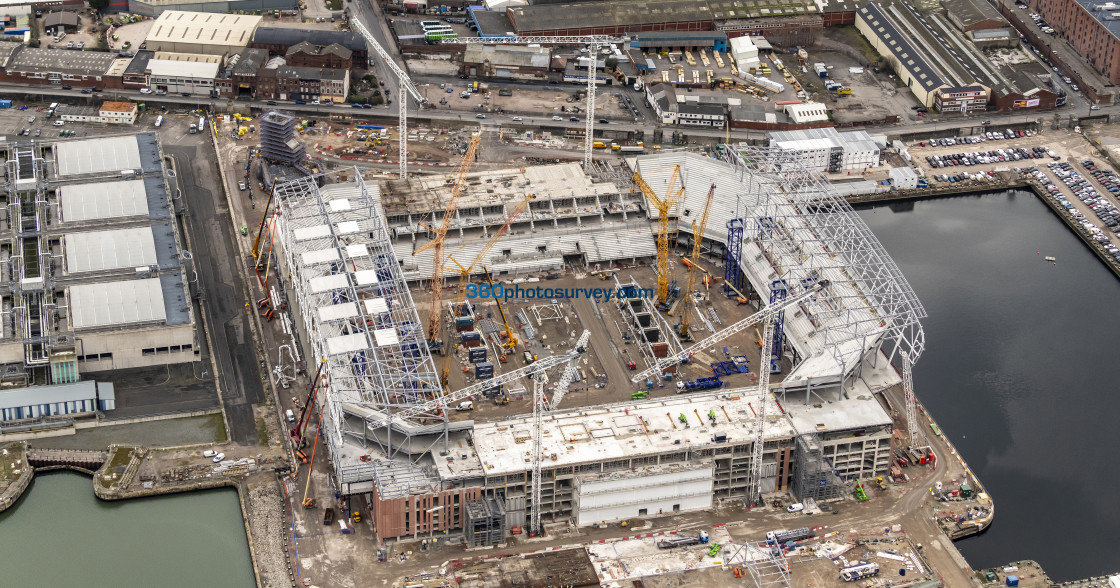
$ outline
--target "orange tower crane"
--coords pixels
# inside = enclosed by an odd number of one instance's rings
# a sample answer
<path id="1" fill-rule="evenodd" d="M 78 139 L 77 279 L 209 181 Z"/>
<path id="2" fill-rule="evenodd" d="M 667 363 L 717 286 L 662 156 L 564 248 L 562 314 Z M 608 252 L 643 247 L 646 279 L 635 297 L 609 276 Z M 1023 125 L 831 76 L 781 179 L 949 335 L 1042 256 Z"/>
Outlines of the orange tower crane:
<path id="1" fill-rule="evenodd" d="M 457 318 L 464 314 L 464 304 L 466 299 L 467 287 L 470 281 L 470 275 L 474 269 L 493 247 L 508 231 L 517 218 L 525 212 L 534 196 L 530 194 L 517 204 L 507 217 L 502 225 L 496 230 L 488 241 L 475 257 L 470 266 L 465 268 L 452 257 L 448 257 L 459 269 L 455 271 L 460 272 L 460 279 L 456 294 L 455 302 L 452 307 L 452 315 Z M 451 359 L 451 354 L 447 354 L 441 376 L 441 381 L 446 385 L 450 373 Z"/>
<path id="2" fill-rule="evenodd" d="M 657 273 L 657 298 L 659 307 L 667 310 L 668 286 L 671 268 L 669 256 L 669 210 L 678 202 L 684 191 L 683 185 L 677 192 L 673 191 L 680 174 L 680 165 L 674 167 L 674 171 L 669 179 L 664 197 L 658 196 L 642 177 L 638 171 L 634 173 L 633 180 L 646 197 L 652 207 L 658 210 L 658 230 L 657 241 L 658 249 L 656 269 Z"/>
<path id="3" fill-rule="evenodd" d="M 428 336 L 429 349 L 441 347 L 440 330 L 442 314 L 442 297 L 444 270 L 443 266 L 446 240 L 446 235 L 456 211 L 456 206 L 466 182 L 466 176 L 473 162 L 481 136 L 476 133 L 472 138 L 461 162 L 442 221 L 438 229 L 434 229 L 422 223 L 419 224 L 436 235 L 431 240 L 413 252 L 414 256 L 433 248 L 431 291 L 432 295 L 432 303 L 429 315 Z"/>

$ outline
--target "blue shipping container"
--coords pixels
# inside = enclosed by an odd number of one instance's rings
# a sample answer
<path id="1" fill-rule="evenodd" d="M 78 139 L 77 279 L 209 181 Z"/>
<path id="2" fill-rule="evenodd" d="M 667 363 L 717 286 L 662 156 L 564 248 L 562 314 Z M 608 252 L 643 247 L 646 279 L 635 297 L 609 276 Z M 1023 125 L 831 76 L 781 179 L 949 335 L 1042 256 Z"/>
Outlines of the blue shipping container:
<path id="1" fill-rule="evenodd" d="M 1019 578 L 1014 575 L 1010 575 L 1012 576 L 1007 576 L 1005 580 L 1006 586 L 1011 587 L 1017 587 L 1019 584 Z"/>
<path id="2" fill-rule="evenodd" d="M 11 100 L 5 100 L 7 99 L 3 100 L 0 100 L 0 108 L 11 108 L 12 104 Z"/>

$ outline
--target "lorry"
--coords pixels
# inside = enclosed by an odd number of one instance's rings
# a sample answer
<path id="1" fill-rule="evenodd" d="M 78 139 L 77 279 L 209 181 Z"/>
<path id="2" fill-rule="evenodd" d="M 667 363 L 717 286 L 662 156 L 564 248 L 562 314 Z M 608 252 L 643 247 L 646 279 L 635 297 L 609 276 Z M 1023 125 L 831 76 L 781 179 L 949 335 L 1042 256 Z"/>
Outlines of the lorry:
<path id="1" fill-rule="evenodd" d="M 694 381 L 688 381 L 678 380 L 676 385 L 678 394 L 707 390 L 721 387 L 723 383 L 719 377 L 712 377 L 700 378 Z"/>
<path id="2" fill-rule="evenodd" d="M 847 582 L 851 582 L 875 576 L 879 574 L 879 565 L 874 562 L 865 562 L 840 569 L 840 578 Z"/>
<path id="3" fill-rule="evenodd" d="M 657 541 L 657 547 L 661 549 L 670 549 L 708 543 L 709 537 L 706 531 L 701 530 L 697 536 L 676 536 Z"/>
<path id="4" fill-rule="evenodd" d="M 792 530 L 779 530 L 771 531 L 766 534 L 766 541 L 771 544 L 778 545 L 793 541 L 794 542 L 801 541 L 815 537 L 814 532 L 808 528 L 800 528 Z"/>

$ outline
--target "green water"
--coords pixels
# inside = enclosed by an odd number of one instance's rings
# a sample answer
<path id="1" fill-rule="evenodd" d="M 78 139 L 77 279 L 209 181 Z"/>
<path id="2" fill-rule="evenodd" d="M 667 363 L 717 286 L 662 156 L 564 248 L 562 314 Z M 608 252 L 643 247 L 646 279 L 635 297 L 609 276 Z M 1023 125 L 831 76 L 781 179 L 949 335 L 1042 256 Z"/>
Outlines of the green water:
<path id="1" fill-rule="evenodd" d="M 37 476 L 20 502 L 0 516 L 0 586 L 62 588 L 76 586 L 126 588 L 159 586 L 163 588 L 209 587 L 251 588 L 255 585 L 237 493 L 230 489 L 109 503 L 94 498 L 91 478 L 76 473 L 62 472 Z"/>

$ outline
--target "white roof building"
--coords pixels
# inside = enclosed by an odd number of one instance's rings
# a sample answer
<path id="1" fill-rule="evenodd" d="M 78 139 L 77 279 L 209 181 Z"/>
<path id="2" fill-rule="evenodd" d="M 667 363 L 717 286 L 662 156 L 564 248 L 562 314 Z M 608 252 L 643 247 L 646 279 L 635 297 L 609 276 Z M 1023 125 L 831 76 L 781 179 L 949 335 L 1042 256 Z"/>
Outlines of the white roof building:
<path id="1" fill-rule="evenodd" d="M 737 67 L 741 70 L 745 71 L 760 64 L 759 51 L 757 47 L 749 36 L 741 36 L 730 39 L 729 44 L 730 52 L 735 61 Z"/>
<path id="2" fill-rule="evenodd" d="M 822 122 L 829 120 L 827 107 L 822 103 L 811 102 L 807 103 L 786 105 L 784 111 L 788 115 L 793 123 Z"/>
<path id="3" fill-rule="evenodd" d="M 257 27 L 262 20 L 261 16 L 210 13 L 167 10 L 160 14 L 154 22 L 145 41 L 148 50 L 219 55 L 231 54 L 248 46 Z"/>

